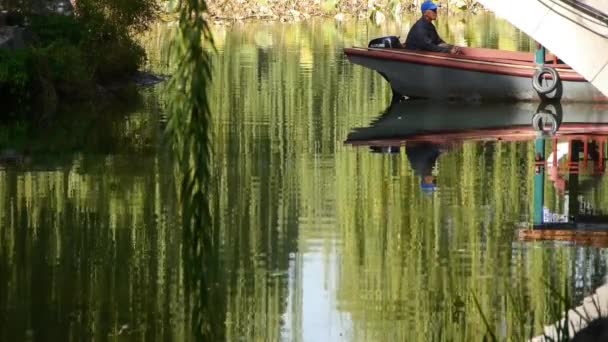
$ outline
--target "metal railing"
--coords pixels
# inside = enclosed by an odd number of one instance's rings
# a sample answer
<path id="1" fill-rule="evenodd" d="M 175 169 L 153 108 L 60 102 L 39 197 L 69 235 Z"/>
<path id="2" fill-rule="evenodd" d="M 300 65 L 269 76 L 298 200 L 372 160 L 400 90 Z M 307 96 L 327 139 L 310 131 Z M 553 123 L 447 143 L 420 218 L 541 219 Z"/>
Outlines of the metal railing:
<path id="1" fill-rule="evenodd" d="M 608 39 L 608 35 L 603 32 L 598 32 L 597 26 L 608 28 L 608 15 L 597 9 L 587 4 L 583 3 L 578 0 L 537 0 L 542 4 L 551 10 L 553 5 L 557 5 L 573 14 L 578 16 L 585 15 L 589 22 L 593 22 L 596 26 L 592 27 L 588 24 L 583 23 L 573 19 L 562 13 L 555 11 L 554 12 L 559 15 L 582 28 L 583 28 L 603 38 Z"/>
<path id="2" fill-rule="evenodd" d="M 579 0 L 559 0 L 559 1 L 567 4 L 573 7 L 587 15 L 593 17 L 598 20 L 602 22 L 606 25 L 608 25 L 608 14 L 607 14 L 592 6 L 588 4 L 584 3 Z"/>

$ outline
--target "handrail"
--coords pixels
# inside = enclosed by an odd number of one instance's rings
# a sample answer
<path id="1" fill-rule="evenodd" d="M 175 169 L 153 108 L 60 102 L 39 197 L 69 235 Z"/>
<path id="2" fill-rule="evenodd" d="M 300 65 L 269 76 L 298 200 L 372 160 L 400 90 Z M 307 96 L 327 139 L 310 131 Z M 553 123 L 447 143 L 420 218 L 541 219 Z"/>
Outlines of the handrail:
<path id="1" fill-rule="evenodd" d="M 559 0 L 562 2 L 566 3 L 571 6 L 576 8 L 582 12 L 599 20 L 603 22 L 608 25 L 608 14 L 605 13 L 590 5 L 583 3 L 578 0 Z"/>
<path id="2" fill-rule="evenodd" d="M 551 3 L 552 4 L 562 7 L 564 10 L 569 11 L 574 14 L 578 14 L 581 13 L 592 19 L 597 25 L 608 27 L 608 17 L 602 12 L 598 10 L 594 11 L 593 7 L 581 3 L 577 0 L 537 0 L 540 3 L 549 9 L 552 9 Z M 555 13 L 584 29 L 604 38 L 608 39 L 608 35 L 602 33 L 593 28 L 586 25 L 554 10 Z M 586 9 L 583 9 L 582 5 L 586 5 Z"/>

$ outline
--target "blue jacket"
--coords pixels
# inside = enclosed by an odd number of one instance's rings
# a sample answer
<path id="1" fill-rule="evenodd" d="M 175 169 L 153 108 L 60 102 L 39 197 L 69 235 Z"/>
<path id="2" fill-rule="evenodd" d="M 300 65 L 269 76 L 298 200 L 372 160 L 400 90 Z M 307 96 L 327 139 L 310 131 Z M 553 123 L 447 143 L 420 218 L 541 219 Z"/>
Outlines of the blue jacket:
<path id="1" fill-rule="evenodd" d="M 446 47 L 441 47 L 438 45 L 445 42 L 439 37 L 434 25 L 423 18 L 421 18 L 413 25 L 407 36 L 405 44 L 405 49 L 418 50 L 449 53 L 450 49 Z"/>

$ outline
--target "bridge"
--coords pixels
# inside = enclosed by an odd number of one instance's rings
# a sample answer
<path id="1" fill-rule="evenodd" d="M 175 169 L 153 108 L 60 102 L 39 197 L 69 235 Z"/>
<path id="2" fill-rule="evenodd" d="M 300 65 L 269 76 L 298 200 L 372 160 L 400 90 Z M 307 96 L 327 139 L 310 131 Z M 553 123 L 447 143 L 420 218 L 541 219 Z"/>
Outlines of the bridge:
<path id="1" fill-rule="evenodd" d="M 608 1 L 602 0 L 477 0 L 483 5 L 527 34 L 548 49 L 584 77 L 608 97 Z"/>
<path id="2" fill-rule="evenodd" d="M 584 77 L 603 93 L 608 96 L 608 0 L 477 0 L 488 9 L 505 19 L 537 41 L 556 55 Z M 584 299 L 581 305 L 573 309 L 568 310 L 564 319 L 544 328 L 544 334 L 555 341 L 560 335 L 559 331 L 567 324 L 570 328 L 570 337 L 575 332 L 586 326 L 588 321 L 608 315 L 608 283 L 597 289 L 594 294 Z M 538 336 L 530 340 L 534 342 L 546 341 L 545 336 Z"/>
<path id="3" fill-rule="evenodd" d="M 583 299 L 582 304 L 573 309 L 569 309 L 562 319 L 552 325 L 544 327 L 543 336 L 537 336 L 532 338 L 529 342 L 565 341 L 565 328 L 568 324 L 568 337 L 572 338 L 576 332 L 581 330 L 592 320 L 599 318 L 608 316 L 608 285 L 605 284 L 596 289 L 595 293 Z"/>

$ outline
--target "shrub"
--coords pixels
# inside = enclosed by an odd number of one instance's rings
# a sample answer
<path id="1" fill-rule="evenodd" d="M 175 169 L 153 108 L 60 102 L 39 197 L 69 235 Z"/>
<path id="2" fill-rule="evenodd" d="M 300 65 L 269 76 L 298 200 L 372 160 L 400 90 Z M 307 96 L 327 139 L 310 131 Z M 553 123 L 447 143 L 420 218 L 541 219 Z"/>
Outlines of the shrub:
<path id="1" fill-rule="evenodd" d="M 9 0 L 9 12 L 14 14 L 14 18 L 9 16 L 6 20 L 12 22 L 29 23 L 33 38 L 31 46 L 21 51 L 0 51 L 0 102 L 4 113 L 24 109 L 31 99 L 48 98 L 50 103 L 56 100 L 56 94 L 65 95 L 69 94 L 71 98 L 91 95 L 94 88 L 94 81 L 106 83 L 122 80 L 136 72 L 145 60 L 145 50 L 133 40 L 133 34 L 145 30 L 158 14 L 158 0 L 76 0 L 76 16 L 48 15 L 32 15 L 34 2 L 27 0 Z"/>
<path id="2" fill-rule="evenodd" d="M 57 15 L 49 15 L 47 16 L 33 16 L 31 19 L 31 29 L 33 34 L 36 38 L 36 44 L 39 46 L 45 47 L 51 44 L 59 42 L 65 42 L 76 45 L 80 45 L 84 38 L 85 28 L 83 24 L 71 16 Z"/>
<path id="3" fill-rule="evenodd" d="M 97 33 L 103 36 L 110 35 L 114 38 L 120 36 L 124 37 L 133 32 L 141 32 L 148 28 L 149 24 L 157 18 L 159 7 L 158 0 L 77 0 L 76 6 L 79 17 L 89 28 L 93 34 Z"/>
<path id="4" fill-rule="evenodd" d="M 27 104 L 30 98 L 30 92 L 32 80 L 32 62 L 33 58 L 30 50 L 21 50 L 10 52 L 4 50 L 0 50 L 0 101 L 2 109 L 0 112 L 0 119 L 15 116 L 16 112 L 27 110 L 24 105 Z"/>
<path id="5" fill-rule="evenodd" d="M 39 64 L 47 63 L 48 68 L 48 72 L 59 93 L 76 95 L 81 94 L 92 87 L 92 67 L 81 49 L 77 46 L 61 41 L 59 41 L 39 50 Z"/>
<path id="6" fill-rule="evenodd" d="M 7 89 L 11 96 L 20 95 L 24 94 L 30 83 L 32 77 L 31 73 L 32 57 L 31 51 L 26 49 L 9 52 L 5 50 L 0 50 L 0 87 L 3 87 Z"/>
<path id="7" fill-rule="evenodd" d="M 98 48 L 101 52 L 92 57 L 95 61 L 95 78 L 103 83 L 112 81 L 118 79 L 122 79 L 136 72 L 145 60 L 145 50 L 132 40 L 128 39 L 129 40 L 111 41 L 100 44 Z"/>
<path id="8" fill-rule="evenodd" d="M 145 60 L 145 50 L 132 39 L 132 34 L 145 30 L 157 17 L 159 9 L 158 0 L 77 0 L 76 7 L 78 18 L 86 28 L 87 36 L 84 43 L 86 52 L 90 51 L 95 53 L 87 56 L 94 68 L 94 75 L 96 79 L 103 83 L 111 82 L 117 79 L 122 79 L 136 72 Z"/>

